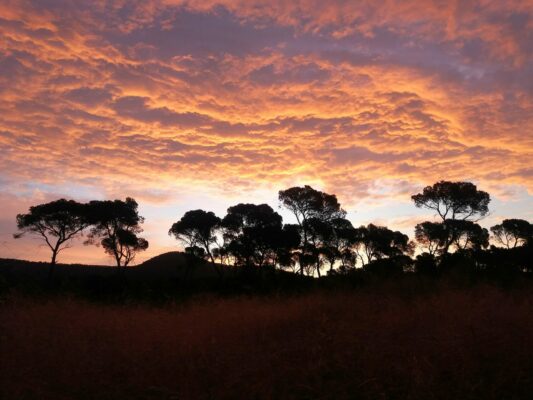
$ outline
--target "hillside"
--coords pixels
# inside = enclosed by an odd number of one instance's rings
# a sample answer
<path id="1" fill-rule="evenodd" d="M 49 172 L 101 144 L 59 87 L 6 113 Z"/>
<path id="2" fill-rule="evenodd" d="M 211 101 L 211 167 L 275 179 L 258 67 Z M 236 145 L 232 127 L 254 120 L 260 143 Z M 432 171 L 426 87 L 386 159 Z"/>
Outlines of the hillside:
<path id="1" fill-rule="evenodd" d="M 193 279 L 217 278 L 218 274 L 216 268 L 223 268 L 227 271 L 229 268 L 218 265 L 216 266 L 211 263 L 201 259 L 191 257 L 181 252 L 169 252 L 161 254 L 150 259 L 135 267 L 128 268 L 128 274 L 135 277 L 150 278 L 175 278 L 180 279 L 184 278 Z"/>
<path id="2" fill-rule="evenodd" d="M 157 279 L 166 278 L 170 279 L 183 278 L 216 278 L 218 275 L 213 264 L 203 260 L 191 258 L 180 252 L 175 251 L 162 254 L 152 258 L 137 266 L 127 267 L 122 270 L 126 277 L 148 279 L 152 278 Z M 0 259 L 0 275 L 5 277 L 38 280 L 47 278 L 49 263 L 45 262 L 36 262 L 13 259 Z M 65 278 L 80 278 L 92 276 L 106 277 L 117 273 L 117 268 L 112 266 L 73 264 L 57 264 L 53 275 L 58 279 Z"/>

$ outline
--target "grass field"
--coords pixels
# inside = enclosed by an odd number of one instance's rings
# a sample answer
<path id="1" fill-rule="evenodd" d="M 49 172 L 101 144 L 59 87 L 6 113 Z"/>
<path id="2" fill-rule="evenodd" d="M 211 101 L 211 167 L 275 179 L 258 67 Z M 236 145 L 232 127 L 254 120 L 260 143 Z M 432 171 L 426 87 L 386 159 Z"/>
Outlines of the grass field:
<path id="1" fill-rule="evenodd" d="M 220 299 L 208 298 L 191 300 L 185 304 L 163 307 L 102 305 L 60 298 L 43 302 L 13 297 L 0 306 L 0 398 L 5 399 L 260 399 L 404 399 L 527 399 L 533 391 L 533 292 L 524 290 L 507 293 L 489 285 L 461 290 L 442 287 L 432 295 L 389 294 L 389 289 L 330 294 L 316 292 L 297 297 Z"/>

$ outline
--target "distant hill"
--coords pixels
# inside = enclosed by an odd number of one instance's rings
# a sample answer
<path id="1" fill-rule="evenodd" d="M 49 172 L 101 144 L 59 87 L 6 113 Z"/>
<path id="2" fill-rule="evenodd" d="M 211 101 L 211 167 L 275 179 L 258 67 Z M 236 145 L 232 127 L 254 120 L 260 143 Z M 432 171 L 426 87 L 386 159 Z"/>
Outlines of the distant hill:
<path id="1" fill-rule="evenodd" d="M 150 259 L 135 267 L 128 268 L 129 274 L 135 276 L 146 278 L 161 278 L 165 277 L 183 279 L 181 278 L 198 279 L 218 278 L 218 274 L 216 268 L 222 268 L 227 273 L 231 268 L 213 264 L 204 260 L 192 257 L 181 252 L 176 251 L 161 254 Z"/>
<path id="2" fill-rule="evenodd" d="M 119 271 L 116 267 L 108 266 L 73 264 L 58 264 L 55 269 L 52 282 L 48 280 L 49 263 L 7 259 L 0 259 L 0 302 L 3 293 L 12 289 L 31 294 L 52 289 L 58 293 L 68 292 L 94 299 L 114 299 L 122 302 L 125 298 L 136 299 L 153 299 L 166 300 L 174 297 L 203 292 L 224 293 L 267 293 L 272 291 L 297 290 L 315 286 L 313 277 L 303 277 L 298 274 L 266 267 L 261 268 L 230 267 L 212 263 L 181 252 L 169 252 L 154 257 L 137 266 L 124 268 Z M 222 280 L 219 274 L 222 270 Z"/>
<path id="3" fill-rule="evenodd" d="M 137 266 L 127 267 L 123 271 L 128 277 L 142 279 L 207 279 L 219 277 L 213 264 L 203 260 L 191 257 L 177 251 L 162 254 L 154 257 Z M 45 262 L 36 262 L 13 259 L 0 259 L 0 274 L 7 278 L 39 280 L 47 278 L 49 263 Z M 89 276 L 109 276 L 117 272 L 117 267 L 107 266 L 76 264 L 57 264 L 54 273 L 57 278 L 81 278 Z M 228 271 L 228 267 L 218 266 Z"/>
<path id="4" fill-rule="evenodd" d="M 36 262 L 14 259 L 4 259 L 0 258 L 0 274 L 7 276 L 21 278 L 27 277 L 37 279 L 41 278 L 46 280 L 49 267 L 49 263 L 45 262 Z M 107 266 L 90 265 L 78 264 L 56 264 L 55 272 L 58 276 L 79 277 L 89 275 L 108 275 L 114 272 L 114 268 Z"/>

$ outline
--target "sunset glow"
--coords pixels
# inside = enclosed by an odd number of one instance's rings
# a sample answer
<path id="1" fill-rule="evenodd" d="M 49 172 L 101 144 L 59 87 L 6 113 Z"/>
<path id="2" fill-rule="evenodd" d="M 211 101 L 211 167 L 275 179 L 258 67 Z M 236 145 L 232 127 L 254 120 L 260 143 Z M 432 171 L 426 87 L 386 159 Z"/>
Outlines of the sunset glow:
<path id="1" fill-rule="evenodd" d="M 8 0 L 0 2 L 0 257 L 47 261 L 49 250 L 36 246 L 37 238 L 13 239 L 15 216 L 35 204 L 64 197 L 80 201 L 134 197 L 139 204 L 150 248 L 138 258 L 138 262 L 181 245 L 166 232 L 189 209 L 203 208 L 222 216 L 228 207 L 239 202 L 268 203 L 290 221 L 290 215 L 278 209 L 277 190 L 306 184 L 337 195 L 354 226 L 374 222 L 411 234 L 415 224 L 433 215 L 415 208 L 409 196 L 440 179 L 471 181 L 491 194 L 490 215 L 479 223 L 487 227 L 511 216 L 533 220 L 533 1 L 435 1 L 201 0 L 115 1 L 35 0 Z M 60 262 L 112 263 L 103 251 L 78 243 L 60 255 Z"/>

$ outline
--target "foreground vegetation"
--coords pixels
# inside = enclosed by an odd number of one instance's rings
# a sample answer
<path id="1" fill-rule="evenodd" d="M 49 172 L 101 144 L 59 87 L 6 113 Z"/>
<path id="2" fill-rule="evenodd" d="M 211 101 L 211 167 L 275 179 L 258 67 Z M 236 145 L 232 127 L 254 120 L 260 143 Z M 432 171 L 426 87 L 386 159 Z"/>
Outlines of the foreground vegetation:
<path id="1" fill-rule="evenodd" d="M 533 296 L 530 284 L 515 285 L 511 290 L 486 284 L 462 285 L 432 280 L 404 279 L 398 281 L 376 284 L 354 290 L 312 290 L 300 295 L 219 298 L 208 296 L 158 307 L 146 305 L 104 305 L 63 297 L 36 300 L 14 295 L 8 296 L 0 307 L 0 397 L 7 399 L 118 399 L 319 399 L 451 399 L 527 399 L 533 390 Z"/>

